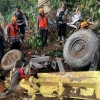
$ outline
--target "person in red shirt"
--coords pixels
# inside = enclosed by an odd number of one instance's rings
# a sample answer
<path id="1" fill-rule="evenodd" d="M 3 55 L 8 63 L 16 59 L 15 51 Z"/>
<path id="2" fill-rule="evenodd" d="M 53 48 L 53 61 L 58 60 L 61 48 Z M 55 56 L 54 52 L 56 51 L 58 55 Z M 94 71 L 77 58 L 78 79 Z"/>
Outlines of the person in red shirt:
<path id="1" fill-rule="evenodd" d="M 38 79 L 38 77 L 36 69 L 34 69 L 31 67 L 32 68 L 28 67 L 29 68 L 24 67 L 26 68 L 20 68 L 15 71 L 12 76 L 12 81 L 11 79 L 10 85 L 7 91 L 6 90 L 6 94 L 8 94 L 17 90 L 17 87 L 22 79 L 24 79 L 28 80 L 30 76 L 33 76 Z"/>
<path id="2" fill-rule="evenodd" d="M 47 42 L 48 32 L 48 19 L 46 15 L 45 16 L 43 8 L 40 8 L 39 11 L 39 15 L 37 19 L 37 33 L 39 30 L 40 34 L 40 38 L 42 42 L 42 50 L 44 46 L 47 46 Z"/>

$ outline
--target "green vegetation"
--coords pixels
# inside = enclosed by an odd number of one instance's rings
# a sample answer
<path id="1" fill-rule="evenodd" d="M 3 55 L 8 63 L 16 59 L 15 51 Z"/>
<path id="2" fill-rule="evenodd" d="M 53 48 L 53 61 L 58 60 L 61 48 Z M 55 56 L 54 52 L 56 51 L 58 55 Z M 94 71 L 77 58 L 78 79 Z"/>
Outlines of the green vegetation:
<path id="1" fill-rule="evenodd" d="M 30 46 L 31 44 L 32 48 L 37 48 L 41 46 L 42 45 L 42 41 L 40 39 L 40 34 L 38 33 L 37 32 L 36 36 L 32 36 L 29 40 L 28 44 L 29 43 Z M 52 41 L 50 37 L 48 37 L 47 43 L 53 42 Z"/>
<path id="2" fill-rule="evenodd" d="M 37 48 L 41 46 L 42 45 L 42 41 L 40 39 L 40 35 L 38 34 L 35 35 L 37 36 L 32 36 L 29 40 L 29 45 L 33 46 L 31 47 L 33 48 Z"/>
<path id="3" fill-rule="evenodd" d="M 56 50 L 53 50 L 46 53 L 46 56 L 57 57 L 62 57 L 63 55 L 63 51 L 60 49 Z"/>
<path id="4" fill-rule="evenodd" d="M 38 14 L 37 11 L 38 13 L 38 6 L 37 1 L 39 0 L 0 0 L 0 11 L 4 17 L 7 22 L 9 22 L 13 11 L 14 11 L 16 5 L 20 5 L 23 12 L 27 13 L 27 14 L 29 18 L 29 20 L 31 23 L 32 24 L 36 23 L 36 19 Z M 77 7 L 79 7 L 79 9 L 82 13 L 83 19 L 86 20 L 90 19 L 95 20 L 99 19 L 100 17 L 100 11 L 99 4 L 95 1 L 97 0 L 85 0 L 87 1 L 83 0 L 66 0 L 68 7 L 69 10 L 70 8 L 70 11 L 75 12 Z M 51 7 L 52 11 L 54 11 L 58 9 L 63 1 L 66 1 L 64 0 L 50 0 L 51 2 Z M 41 6 L 43 6 L 42 4 Z"/>
<path id="5" fill-rule="evenodd" d="M 29 19 L 29 27 L 33 28 L 34 30 L 36 27 L 36 21 L 38 14 L 38 8 L 43 6 L 44 2 L 42 5 L 38 6 L 38 0 L 0 0 L 0 13 L 1 11 L 0 18 L 0 24 L 1 22 L 1 21 L 5 19 L 6 22 L 8 23 L 10 20 L 12 13 L 15 9 L 16 4 L 17 5 L 20 5 L 21 6 L 21 10 L 25 13 L 26 13 Z M 83 20 L 92 21 L 90 22 L 97 21 L 100 17 L 100 9 L 99 5 L 100 6 L 98 2 L 98 0 L 50 0 L 51 2 L 51 11 L 54 12 L 52 11 L 56 12 L 56 10 L 60 7 L 62 2 L 67 2 L 67 6 L 69 10 L 73 13 L 74 12 L 78 9 L 78 11 L 81 11 L 83 19 Z M 36 37 L 32 36 L 29 41 L 30 46 L 32 43 L 32 47 L 39 47 L 41 44 L 40 40 L 39 41 L 39 36 L 37 34 Z M 100 34 L 100 23 L 96 24 L 98 25 L 97 30 L 96 29 L 97 34 Z M 39 42 L 40 42 L 39 44 L 38 42 Z M 49 39 L 50 41 L 50 38 Z"/>

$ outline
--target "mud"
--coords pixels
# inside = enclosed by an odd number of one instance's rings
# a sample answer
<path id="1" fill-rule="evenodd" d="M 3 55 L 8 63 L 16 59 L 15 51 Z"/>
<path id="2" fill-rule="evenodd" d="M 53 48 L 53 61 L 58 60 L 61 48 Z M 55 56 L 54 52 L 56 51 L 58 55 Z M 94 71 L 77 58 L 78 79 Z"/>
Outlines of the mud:
<path id="1" fill-rule="evenodd" d="M 43 97 L 40 93 L 38 96 L 37 94 L 34 100 L 61 100 L 57 97 Z"/>
<path id="2" fill-rule="evenodd" d="M 5 96 L 7 97 L 5 98 L 0 99 L 1 100 L 24 100 L 25 97 L 27 99 L 25 100 L 30 100 L 28 99 L 32 97 L 28 96 L 28 94 L 24 94 L 22 95 L 23 94 L 18 94 L 13 92 L 11 93 Z"/>
<path id="3" fill-rule="evenodd" d="M 8 65 L 15 61 L 18 57 L 18 56 L 12 53 L 10 53 L 6 59 L 5 61 L 7 61 L 3 63 L 6 65 Z"/>
<path id="4" fill-rule="evenodd" d="M 85 96 L 80 94 L 80 89 L 82 89 L 86 90 L 86 87 L 80 87 L 76 89 L 73 89 L 70 85 L 66 84 L 63 84 L 63 86 L 65 89 L 62 94 L 63 97 L 69 97 L 67 98 L 73 97 L 84 98 L 96 100 L 100 100 L 100 99 L 96 98 L 96 94 L 94 90 L 94 93 L 90 96 Z M 76 94 L 75 92 L 76 90 Z"/>
<path id="5" fill-rule="evenodd" d="M 70 53 L 73 57 L 78 59 L 79 58 L 83 57 L 86 53 L 86 46 L 84 45 L 86 45 L 84 41 L 80 39 L 80 40 L 77 41 L 79 42 L 75 41 L 74 42 L 74 43 L 70 45 L 72 45 L 70 49 Z"/>

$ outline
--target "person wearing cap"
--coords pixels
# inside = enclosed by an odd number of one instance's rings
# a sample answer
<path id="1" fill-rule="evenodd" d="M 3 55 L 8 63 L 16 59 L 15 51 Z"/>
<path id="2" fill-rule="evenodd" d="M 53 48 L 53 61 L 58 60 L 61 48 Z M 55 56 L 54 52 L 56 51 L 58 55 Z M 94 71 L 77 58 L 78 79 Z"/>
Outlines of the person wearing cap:
<path id="1" fill-rule="evenodd" d="M 10 49 L 13 50 L 11 49 L 16 49 L 20 50 L 20 42 L 18 36 L 18 24 L 16 23 L 17 19 L 15 16 L 12 16 L 11 21 L 12 22 L 7 25 L 7 31 L 6 36 L 7 34 L 8 41 L 10 45 Z"/>
<path id="2" fill-rule="evenodd" d="M 83 30 L 84 29 L 88 29 L 88 22 L 85 21 L 81 23 L 81 29 Z"/>
<path id="3" fill-rule="evenodd" d="M 25 26 L 29 27 L 28 26 L 28 22 L 26 16 L 24 15 L 25 14 L 21 12 L 20 7 L 21 6 L 16 6 L 16 10 L 17 11 L 13 12 L 12 16 L 16 16 L 17 20 L 18 27 L 20 31 L 20 33 L 22 40 L 24 39 L 25 35 Z"/>
<path id="4" fill-rule="evenodd" d="M 47 46 L 47 42 L 48 34 L 48 19 L 46 15 L 45 16 L 43 8 L 40 8 L 39 11 L 39 15 L 37 19 L 37 33 L 39 30 L 40 36 L 40 38 L 42 42 L 42 48 L 45 46 Z"/>
<path id="5" fill-rule="evenodd" d="M 64 3 L 62 4 L 60 9 L 58 9 L 56 16 L 57 16 L 57 20 L 58 32 L 58 37 L 57 41 L 63 40 L 61 41 L 63 41 L 65 37 L 66 33 L 66 26 L 67 16 L 66 16 L 68 13 L 68 9 L 66 9 L 66 3 Z"/>

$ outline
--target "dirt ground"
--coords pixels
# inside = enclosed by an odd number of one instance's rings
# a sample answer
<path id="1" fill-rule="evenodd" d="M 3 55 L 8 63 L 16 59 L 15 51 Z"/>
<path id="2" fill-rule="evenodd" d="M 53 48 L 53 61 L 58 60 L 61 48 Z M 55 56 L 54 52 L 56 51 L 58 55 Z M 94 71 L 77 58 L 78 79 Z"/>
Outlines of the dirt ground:
<path id="1" fill-rule="evenodd" d="M 56 41 L 57 37 L 57 32 L 53 33 L 49 33 L 50 38 L 51 36 L 52 42 L 47 45 L 49 46 L 42 48 L 44 49 L 38 48 L 31 48 L 33 47 L 29 46 L 28 41 L 29 39 L 32 35 L 32 30 L 28 30 L 26 33 L 26 37 L 25 38 L 27 42 L 23 45 L 22 44 L 22 49 L 21 49 L 23 54 L 24 54 L 25 59 L 26 63 L 27 64 L 28 64 L 33 55 L 39 55 L 37 56 L 45 55 L 46 52 L 48 52 L 59 49 L 63 49 L 64 42 L 63 44 L 62 40 L 61 42 L 58 42 Z M 13 93 L 12 92 L 9 96 L 8 94 L 8 97 L 4 99 L 0 99 L 1 100 L 16 100 L 13 98 L 17 98 L 15 99 L 18 100 L 16 99 L 23 100 L 18 97 L 22 97 Z M 39 95 L 37 95 L 35 99 L 36 100 L 59 100 L 61 99 L 54 97 L 56 98 L 46 98 Z M 66 64 L 65 62 L 64 64 L 64 60 L 62 60 L 64 65 L 65 67 L 66 65 L 65 70 L 67 71 L 71 71 L 71 70 Z M 31 52 L 31 54 L 28 54 L 28 52 Z M 54 60 L 55 60 L 55 56 L 54 58 L 51 59 Z M 66 99 L 69 100 L 74 100 L 72 99 Z M 62 59 L 64 58 L 62 57 L 61 57 Z M 64 100 L 66 100 L 65 97 Z"/>
<path id="2" fill-rule="evenodd" d="M 26 33 L 26 37 L 25 38 L 27 42 L 25 42 L 27 43 L 22 46 L 22 51 L 25 56 L 25 59 L 27 59 L 27 62 L 31 59 L 33 55 L 37 55 L 40 56 L 44 55 L 48 52 L 59 49 L 59 48 L 62 49 L 64 49 L 62 47 L 64 46 L 61 44 L 63 44 L 62 42 L 59 46 L 59 43 L 55 40 L 57 40 L 57 32 L 53 33 L 48 33 L 49 37 L 51 38 L 52 42 L 48 44 L 48 46 L 43 48 L 43 50 L 41 47 L 37 48 L 31 48 L 33 47 L 29 46 L 28 41 L 29 39 L 32 35 L 32 30 L 28 30 Z M 31 52 L 31 54 L 28 54 L 28 52 Z"/>
<path id="3" fill-rule="evenodd" d="M 33 31 L 31 28 L 30 30 L 26 31 L 25 36 L 26 34 L 25 38 L 26 42 L 25 44 L 22 44 L 21 50 L 24 56 L 25 62 L 26 60 L 26 66 L 28 64 L 30 60 L 33 56 L 34 55 L 36 55 L 41 56 L 46 54 L 46 53 L 51 51 L 60 49 L 63 50 L 64 42 L 60 41 L 60 42 L 55 41 L 57 40 L 57 31 L 51 33 L 49 32 L 48 34 L 52 41 L 52 42 L 47 45 L 49 46 L 42 48 L 44 49 L 40 48 L 33 48 L 28 44 L 28 40 L 31 38 Z M 18 95 L 16 95 L 12 93 L 13 94 L 10 94 L 7 98 L 3 99 L 0 99 L 1 100 L 16 100 L 13 98 L 19 98 Z M 37 100 L 59 100 L 59 98 L 46 98 L 39 96 L 38 96 L 34 99 Z M 60 58 L 63 59 L 62 62 L 63 60 L 63 66 L 64 66 L 66 71 L 72 71 L 66 63 L 64 63 L 64 60 L 63 56 Z M 52 59 L 53 61 L 56 60 L 54 56 Z M 66 100 L 74 100 L 72 99 L 63 99 Z M 31 52 L 29 55 L 28 52 Z M 23 99 L 18 99 L 21 100 Z"/>

